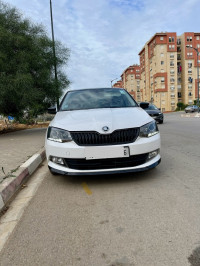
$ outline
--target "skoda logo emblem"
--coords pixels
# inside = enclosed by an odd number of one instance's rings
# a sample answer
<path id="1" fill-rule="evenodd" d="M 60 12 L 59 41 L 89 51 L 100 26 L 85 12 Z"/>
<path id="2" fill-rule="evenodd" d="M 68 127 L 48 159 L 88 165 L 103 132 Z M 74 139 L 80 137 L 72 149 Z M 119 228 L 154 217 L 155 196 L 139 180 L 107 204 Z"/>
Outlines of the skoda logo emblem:
<path id="1" fill-rule="evenodd" d="M 109 127 L 105 126 L 102 128 L 104 132 L 105 132 L 109 131 Z"/>

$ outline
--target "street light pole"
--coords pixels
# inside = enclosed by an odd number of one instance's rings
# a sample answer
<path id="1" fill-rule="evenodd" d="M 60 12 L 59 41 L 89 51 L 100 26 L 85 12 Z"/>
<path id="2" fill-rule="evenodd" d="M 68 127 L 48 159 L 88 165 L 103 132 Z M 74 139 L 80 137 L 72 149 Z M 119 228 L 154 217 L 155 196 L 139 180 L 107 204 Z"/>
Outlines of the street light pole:
<path id="1" fill-rule="evenodd" d="M 58 91 L 58 86 L 57 71 L 56 58 L 55 47 L 54 32 L 53 21 L 52 6 L 52 1 L 50 0 L 50 8 L 51 24 L 52 38 L 53 48 L 54 64 L 54 69 L 55 77 L 56 87 Z M 56 99 L 57 107 L 57 111 L 59 107 L 59 100 L 58 95 Z"/>
<path id="2" fill-rule="evenodd" d="M 198 48 L 190 47 L 190 45 L 186 45 L 187 48 L 192 48 L 196 51 L 197 55 L 197 100 L 198 112 L 199 114 L 199 62 L 198 64 L 199 53 Z"/>
<path id="3" fill-rule="evenodd" d="M 112 87 L 112 82 L 117 79 L 119 78 L 114 78 L 116 79 L 111 80 L 111 89 Z"/>

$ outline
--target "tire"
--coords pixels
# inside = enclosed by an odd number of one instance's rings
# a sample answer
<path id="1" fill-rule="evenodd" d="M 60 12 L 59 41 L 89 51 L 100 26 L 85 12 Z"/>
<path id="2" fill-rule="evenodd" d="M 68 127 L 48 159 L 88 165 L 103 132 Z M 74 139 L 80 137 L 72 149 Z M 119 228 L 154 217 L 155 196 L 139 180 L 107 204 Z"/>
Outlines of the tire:
<path id="1" fill-rule="evenodd" d="M 159 124 L 163 124 L 163 122 L 165 121 L 161 120 L 160 119 Z"/>

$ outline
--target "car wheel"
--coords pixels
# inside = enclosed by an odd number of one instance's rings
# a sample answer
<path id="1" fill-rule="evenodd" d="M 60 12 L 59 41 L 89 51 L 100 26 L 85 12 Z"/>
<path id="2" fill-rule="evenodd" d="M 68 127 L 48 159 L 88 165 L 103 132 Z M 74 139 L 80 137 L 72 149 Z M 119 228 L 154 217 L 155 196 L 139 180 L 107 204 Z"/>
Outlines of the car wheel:
<path id="1" fill-rule="evenodd" d="M 187 111 L 184 112 L 187 113 Z"/>
<path id="2" fill-rule="evenodd" d="M 163 122 L 165 121 L 161 120 L 160 119 L 159 124 L 163 124 Z"/>

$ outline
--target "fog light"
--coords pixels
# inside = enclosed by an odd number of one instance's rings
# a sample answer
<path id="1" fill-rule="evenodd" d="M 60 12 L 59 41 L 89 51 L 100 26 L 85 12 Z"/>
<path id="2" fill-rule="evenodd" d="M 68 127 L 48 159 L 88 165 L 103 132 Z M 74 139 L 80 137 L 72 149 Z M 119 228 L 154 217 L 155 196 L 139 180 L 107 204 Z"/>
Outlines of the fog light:
<path id="1" fill-rule="evenodd" d="M 159 150 L 155 150 L 155 151 L 150 152 L 148 156 L 148 158 L 149 160 L 155 157 L 155 155 L 156 157 L 159 152 Z"/>
<path id="2" fill-rule="evenodd" d="M 54 163 L 64 165 L 64 162 L 62 158 L 51 156 L 50 158 L 50 162 L 51 161 Z"/>

